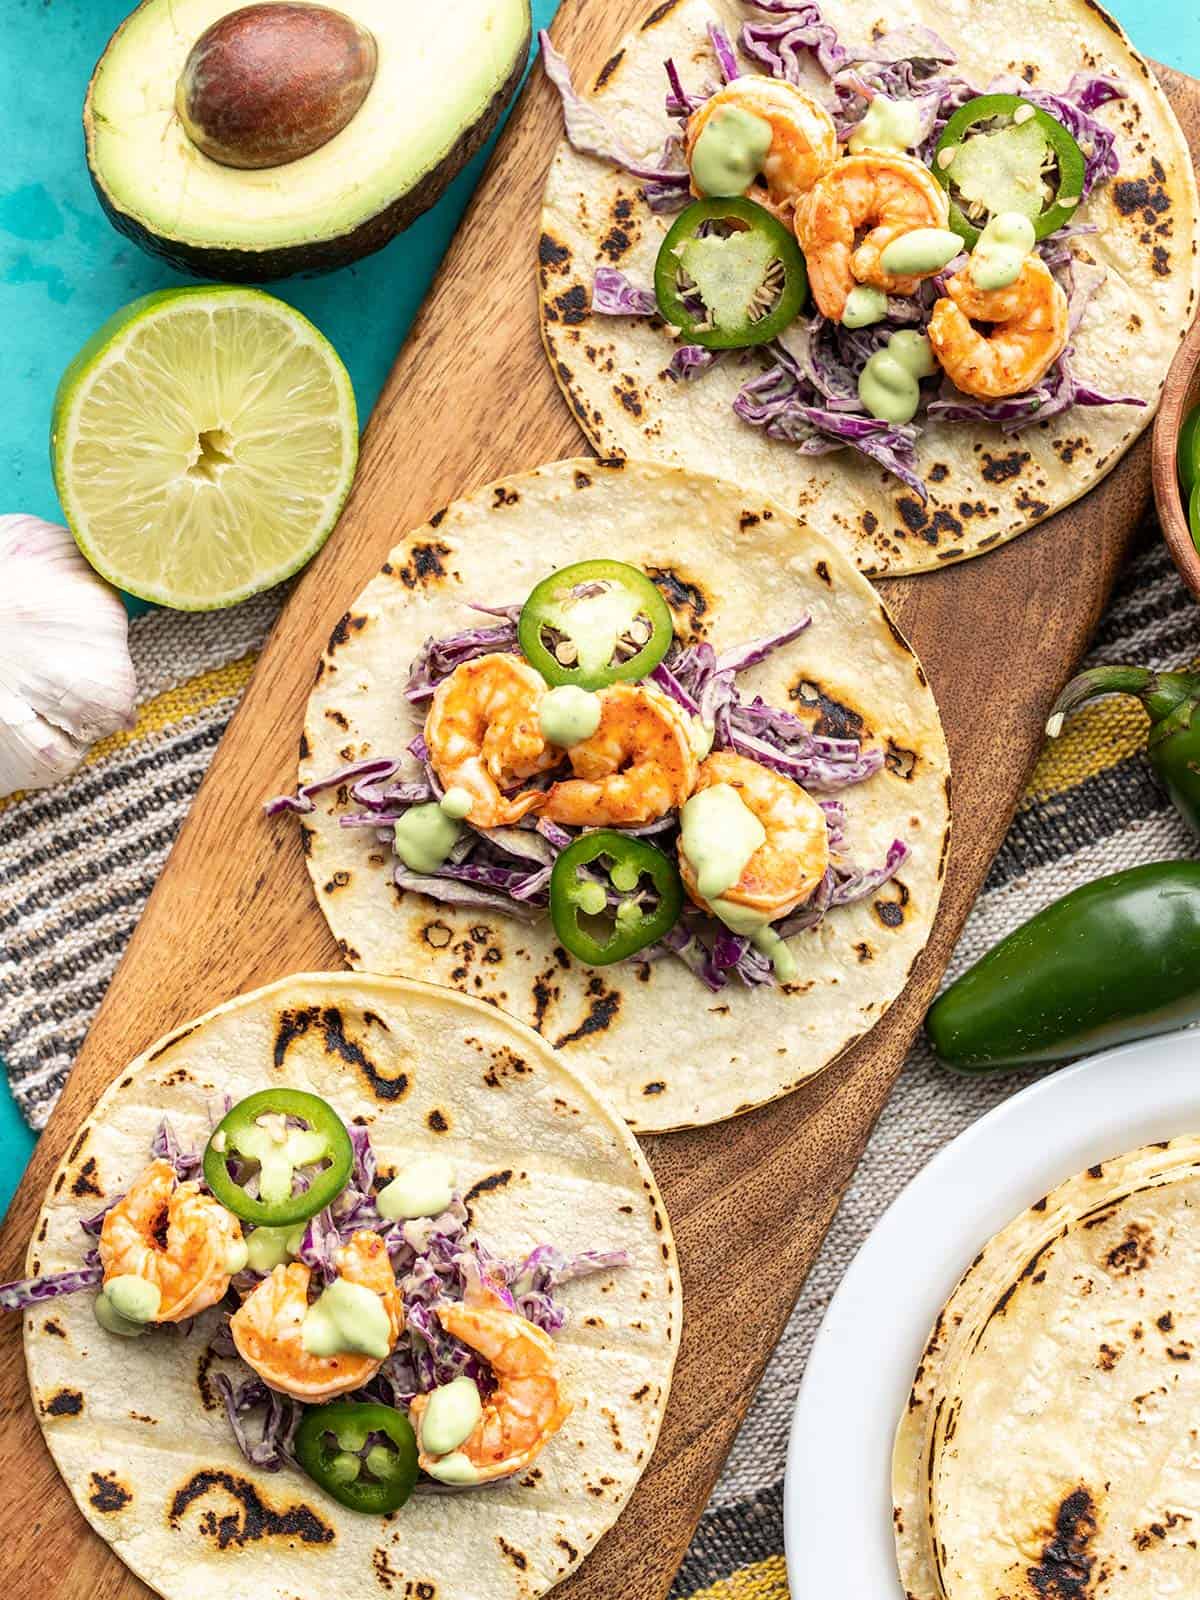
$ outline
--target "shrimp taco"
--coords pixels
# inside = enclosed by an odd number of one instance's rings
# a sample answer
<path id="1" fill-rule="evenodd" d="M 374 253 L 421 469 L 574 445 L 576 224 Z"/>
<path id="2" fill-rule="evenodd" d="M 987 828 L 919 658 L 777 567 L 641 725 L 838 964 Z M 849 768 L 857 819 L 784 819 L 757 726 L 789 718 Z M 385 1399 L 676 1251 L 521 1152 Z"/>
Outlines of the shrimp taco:
<path id="1" fill-rule="evenodd" d="M 1184 135 L 1149 67 L 1095 0 L 1034 0 L 1018 9 L 964 2 L 937 7 L 936 26 L 888 25 L 862 0 L 667 0 L 615 49 L 584 96 L 543 34 L 543 64 L 561 93 L 567 134 L 553 159 L 545 191 L 539 257 L 542 335 L 555 373 L 585 433 L 600 452 L 645 456 L 723 474 L 798 511 L 869 574 L 909 573 L 970 557 L 1017 535 L 1069 504 L 1111 469 L 1150 421 L 1172 356 L 1195 313 L 1199 275 L 1196 180 Z"/>
<path id="2" fill-rule="evenodd" d="M 307 864 L 322 909 L 348 963 L 366 970 L 418 974 L 482 997 L 531 1024 L 594 1080 L 639 1131 L 718 1121 L 785 1093 L 825 1066 L 876 1022 L 903 987 L 936 912 L 948 841 L 948 757 L 935 703 L 921 666 L 873 590 L 841 554 L 775 503 L 714 479 L 651 463 L 579 458 L 495 483 L 441 511 L 402 542 L 332 633 L 307 710 L 297 794 L 270 803 L 267 810 L 299 812 Z"/>
<path id="3" fill-rule="evenodd" d="M 680 1290 L 672 1237 L 652 1174 L 621 1118 L 536 1035 L 495 1008 L 432 985 L 347 974 L 297 975 L 222 1006 L 151 1047 L 104 1095 L 55 1176 L 34 1233 L 27 1280 L 0 1286 L 0 1307 L 22 1313 L 31 1395 L 53 1457 L 87 1520 L 136 1574 L 168 1600 L 390 1592 L 448 1600 L 533 1600 L 574 1570 L 621 1511 L 653 1451 L 669 1389 L 680 1329 Z"/>

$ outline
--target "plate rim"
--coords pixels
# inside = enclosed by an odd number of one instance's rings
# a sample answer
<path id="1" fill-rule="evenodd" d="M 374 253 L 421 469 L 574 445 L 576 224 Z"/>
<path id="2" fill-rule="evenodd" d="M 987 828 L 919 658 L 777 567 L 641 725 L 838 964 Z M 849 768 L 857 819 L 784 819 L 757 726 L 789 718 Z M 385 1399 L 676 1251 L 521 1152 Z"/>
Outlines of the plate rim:
<path id="1" fill-rule="evenodd" d="M 1200 1125 L 1200 1076 L 1195 1059 L 1200 1037 L 1193 1029 L 1181 1029 L 1114 1048 L 1048 1073 L 991 1108 L 935 1153 L 894 1198 L 853 1256 L 823 1316 L 795 1399 L 789 1433 L 783 1496 L 784 1542 L 790 1593 L 799 1600 L 826 1592 L 836 1573 L 821 1562 L 835 1559 L 838 1591 L 876 1600 L 901 1600 L 892 1537 L 891 1440 L 928 1332 L 959 1276 L 983 1242 L 1059 1181 L 1091 1164 L 1163 1137 L 1176 1137 Z M 931 1265 L 901 1304 L 887 1303 L 887 1319 L 878 1318 L 880 1294 L 910 1257 L 888 1244 L 920 1221 L 922 1258 Z M 1026 1164 L 1014 1162 L 1000 1185 L 974 1189 L 969 1178 L 990 1169 L 1023 1138 L 1027 1122 L 1042 1139 Z M 854 1548 L 867 1568 L 855 1579 L 847 1569 L 847 1555 Z M 886 1339 L 883 1357 L 854 1368 L 854 1356 L 879 1356 L 879 1339 Z M 937 1201 L 954 1192 L 966 1204 L 962 1211 Z M 881 1426 L 886 1429 L 887 1450 L 877 1459 Z M 822 1537 L 804 1540 L 805 1525 L 820 1528 Z M 876 1407 L 865 1415 L 863 1397 Z"/>

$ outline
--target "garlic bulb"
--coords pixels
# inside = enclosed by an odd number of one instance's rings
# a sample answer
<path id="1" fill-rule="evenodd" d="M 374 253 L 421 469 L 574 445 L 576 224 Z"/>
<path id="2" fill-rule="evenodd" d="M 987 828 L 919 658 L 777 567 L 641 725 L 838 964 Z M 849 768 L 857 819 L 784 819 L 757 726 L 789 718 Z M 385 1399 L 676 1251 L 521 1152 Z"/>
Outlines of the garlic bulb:
<path id="1" fill-rule="evenodd" d="M 132 724 L 136 681 L 128 646 L 127 616 L 119 595 L 83 560 L 68 529 L 25 515 L 0 515 L 0 795 L 49 786 L 74 771 L 95 739 Z"/>

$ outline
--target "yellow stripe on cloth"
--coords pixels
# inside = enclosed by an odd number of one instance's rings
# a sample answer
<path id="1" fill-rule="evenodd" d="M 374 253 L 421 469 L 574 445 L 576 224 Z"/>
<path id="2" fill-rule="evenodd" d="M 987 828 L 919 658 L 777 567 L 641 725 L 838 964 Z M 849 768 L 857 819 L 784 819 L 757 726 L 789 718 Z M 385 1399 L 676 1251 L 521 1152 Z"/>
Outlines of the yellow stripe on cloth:
<path id="1" fill-rule="evenodd" d="M 1021 802 L 1022 810 L 1075 788 L 1088 779 L 1110 768 L 1145 747 L 1148 729 L 1148 716 L 1139 702 L 1125 695 L 1086 706 L 1069 718 L 1060 737 L 1045 743 Z"/>
<path id="2" fill-rule="evenodd" d="M 775 1555 L 737 1571 L 713 1585 L 693 1592 L 688 1600 L 790 1600 L 785 1561 L 783 1555 Z"/>
<path id="3" fill-rule="evenodd" d="M 119 751 L 152 735 L 172 727 L 227 698 L 240 696 L 248 681 L 258 658 L 258 651 L 252 651 L 234 661 L 200 674 L 153 697 L 138 708 L 134 726 L 108 735 L 90 748 L 83 762 L 84 768 L 101 763 Z M 27 792 L 19 792 L 0 800 L 0 813 L 26 797 Z"/>

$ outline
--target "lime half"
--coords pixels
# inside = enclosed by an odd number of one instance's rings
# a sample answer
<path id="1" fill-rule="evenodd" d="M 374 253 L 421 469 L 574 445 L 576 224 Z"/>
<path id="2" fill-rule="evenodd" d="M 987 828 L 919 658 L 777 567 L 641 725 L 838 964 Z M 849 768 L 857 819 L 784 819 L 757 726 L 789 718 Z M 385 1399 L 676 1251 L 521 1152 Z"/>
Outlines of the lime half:
<path id="1" fill-rule="evenodd" d="M 332 530 L 353 480 L 358 446 L 356 407 L 348 374 L 328 340 L 299 312 L 263 291 L 238 287 L 199 287 L 160 291 L 133 302 L 106 323 L 77 356 L 61 380 L 54 404 L 50 445 L 56 485 L 71 531 L 87 560 L 111 582 L 146 600 L 189 611 L 225 607 L 283 580 L 310 559 Z"/>

